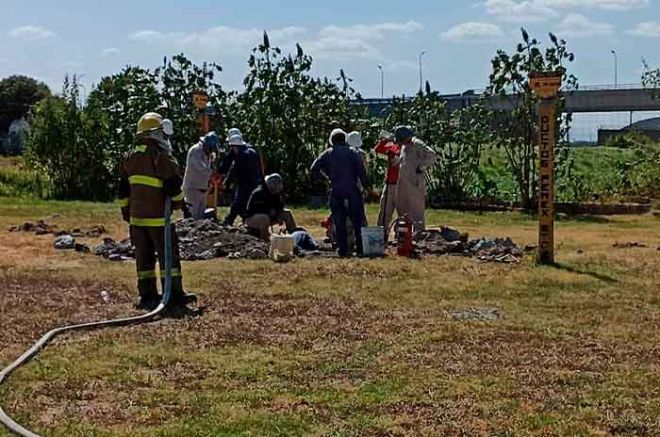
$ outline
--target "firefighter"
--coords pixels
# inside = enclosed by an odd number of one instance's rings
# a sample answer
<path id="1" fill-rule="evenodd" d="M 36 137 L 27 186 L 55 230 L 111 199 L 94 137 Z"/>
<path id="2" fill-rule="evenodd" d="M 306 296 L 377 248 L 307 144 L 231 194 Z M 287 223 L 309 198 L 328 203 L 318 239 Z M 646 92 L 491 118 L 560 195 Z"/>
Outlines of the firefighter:
<path id="1" fill-rule="evenodd" d="M 119 192 L 123 219 L 130 224 L 130 236 L 135 249 L 138 285 L 140 300 L 137 306 L 141 309 L 152 310 L 160 303 L 157 286 L 157 277 L 164 281 L 165 269 L 164 256 L 165 196 L 172 198 L 172 210 L 184 208 L 179 165 L 176 160 L 167 150 L 167 143 L 163 127 L 163 117 L 156 113 L 147 113 L 140 118 L 138 124 L 136 146 L 123 156 L 119 166 L 120 180 Z M 178 240 L 172 227 L 172 284 L 170 304 L 184 306 L 197 300 L 196 295 L 183 292 Z M 155 270 L 157 258 L 160 266 L 160 276 Z"/>

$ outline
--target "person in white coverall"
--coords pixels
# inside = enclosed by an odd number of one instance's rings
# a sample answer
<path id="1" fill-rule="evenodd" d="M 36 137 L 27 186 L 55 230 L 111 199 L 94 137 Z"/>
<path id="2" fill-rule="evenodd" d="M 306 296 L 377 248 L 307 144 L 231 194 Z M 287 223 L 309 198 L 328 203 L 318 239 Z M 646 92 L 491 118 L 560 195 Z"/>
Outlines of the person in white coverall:
<path id="1" fill-rule="evenodd" d="M 220 141 L 218 135 L 214 132 L 210 132 L 200 139 L 200 141 L 189 149 L 187 157 L 186 168 L 183 183 L 183 190 L 186 204 L 191 215 L 195 219 L 203 219 L 206 208 L 206 198 L 210 180 L 214 172 L 212 158 L 212 154 L 218 151 Z"/>
<path id="2" fill-rule="evenodd" d="M 436 153 L 421 140 L 415 137 L 411 127 L 401 126 L 395 129 L 395 140 L 401 147 L 399 179 L 397 191 L 397 200 L 396 205 L 399 216 L 407 215 L 413 222 L 415 233 L 425 230 L 425 211 L 427 183 L 425 173 L 436 161 L 437 157 Z"/>

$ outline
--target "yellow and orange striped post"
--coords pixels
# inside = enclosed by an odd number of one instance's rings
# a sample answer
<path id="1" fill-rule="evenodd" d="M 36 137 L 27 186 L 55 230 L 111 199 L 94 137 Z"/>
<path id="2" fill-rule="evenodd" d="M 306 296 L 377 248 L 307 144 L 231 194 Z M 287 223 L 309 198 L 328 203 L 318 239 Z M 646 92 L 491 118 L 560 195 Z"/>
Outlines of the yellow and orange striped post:
<path id="1" fill-rule="evenodd" d="M 544 265 L 550 265 L 555 263 L 554 250 L 555 191 L 555 176 L 554 172 L 556 139 L 556 119 L 557 97 L 562 81 L 563 72 L 530 73 L 529 82 L 531 88 L 539 99 L 538 108 L 538 133 L 537 142 L 539 161 L 539 191 L 538 195 L 539 207 L 539 238 L 537 263 Z"/>

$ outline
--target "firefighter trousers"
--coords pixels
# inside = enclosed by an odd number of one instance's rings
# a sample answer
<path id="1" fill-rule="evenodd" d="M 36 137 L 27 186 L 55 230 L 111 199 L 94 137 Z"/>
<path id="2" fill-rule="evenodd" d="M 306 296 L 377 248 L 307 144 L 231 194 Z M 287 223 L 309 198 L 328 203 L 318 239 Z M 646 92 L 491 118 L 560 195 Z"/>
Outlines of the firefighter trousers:
<path id="1" fill-rule="evenodd" d="M 151 299 L 158 298 L 157 279 L 160 278 L 164 287 L 165 270 L 164 249 L 164 227 L 144 227 L 131 225 L 130 230 L 131 239 L 135 249 L 135 253 L 139 294 L 142 299 Z M 171 230 L 172 260 L 172 296 L 182 295 L 183 291 L 178 239 L 173 225 Z M 157 259 L 160 267 L 160 275 L 156 271 L 156 263 Z"/>

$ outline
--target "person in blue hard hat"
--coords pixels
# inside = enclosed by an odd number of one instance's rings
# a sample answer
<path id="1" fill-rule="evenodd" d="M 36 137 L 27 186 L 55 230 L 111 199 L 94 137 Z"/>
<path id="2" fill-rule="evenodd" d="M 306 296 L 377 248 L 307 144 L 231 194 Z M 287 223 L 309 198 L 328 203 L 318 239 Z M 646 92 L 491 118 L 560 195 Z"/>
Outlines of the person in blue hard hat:
<path id="1" fill-rule="evenodd" d="M 209 183 L 213 174 L 213 154 L 218 152 L 220 141 L 219 137 L 215 132 L 211 132 L 200 138 L 199 142 L 191 147 L 188 152 L 186 166 L 183 183 L 183 189 L 188 210 L 191 216 L 196 219 L 203 219 L 206 207 L 207 194 L 209 187 Z"/>

